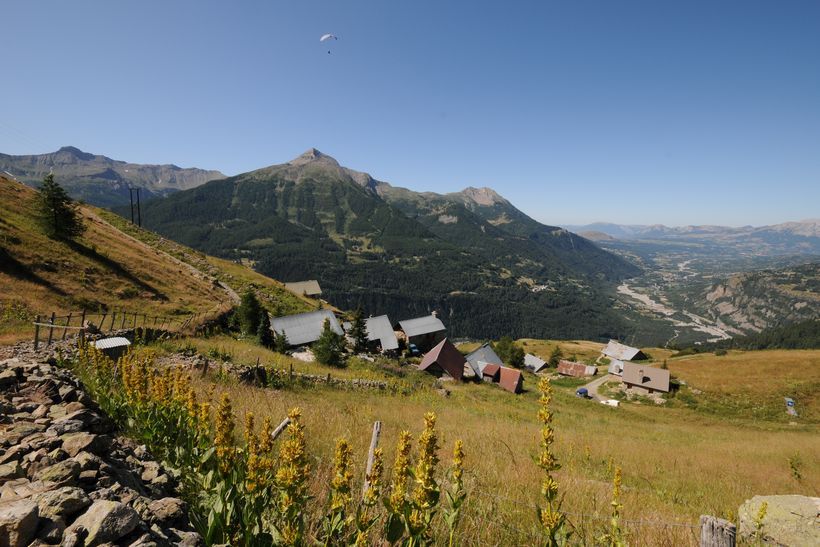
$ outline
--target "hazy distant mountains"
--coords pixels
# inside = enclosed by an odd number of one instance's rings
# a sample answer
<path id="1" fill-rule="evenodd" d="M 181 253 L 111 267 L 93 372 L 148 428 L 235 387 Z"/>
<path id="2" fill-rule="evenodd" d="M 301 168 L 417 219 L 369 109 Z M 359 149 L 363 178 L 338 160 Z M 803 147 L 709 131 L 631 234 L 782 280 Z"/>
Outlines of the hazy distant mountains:
<path id="1" fill-rule="evenodd" d="M 567 226 L 568 229 L 603 243 L 611 238 L 624 241 L 689 242 L 693 244 L 716 245 L 733 248 L 733 251 L 747 251 L 759 255 L 800 254 L 820 254 L 820 218 L 760 227 L 746 226 L 738 228 L 706 225 L 700 226 L 669 227 L 662 225 L 624 225 L 605 223 L 599 223 L 577 226 Z"/>
<path id="2" fill-rule="evenodd" d="M 115 206 L 129 203 L 129 187 L 141 188 L 141 199 L 145 200 L 198 186 L 210 180 L 224 177 L 223 173 L 193 168 L 181 168 L 174 165 L 153 165 L 133 164 L 115 160 L 105 156 L 86 153 L 69 145 L 49 154 L 19 156 L 0 154 L 0 170 L 31 186 L 38 186 L 49 172 L 53 172 L 56 181 L 64 187 L 72 197 L 97 206 Z"/>
<path id="3" fill-rule="evenodd" d="M 516 335 L 602 338 L 626 332 L 628 322 L 612 309 L 611 282 L 640 273 L 638 267 L 568 231 L 535 222 L 490 189 L 469 189 L 453 194 L 418 193 L 374 180 L 370 175 L 341 167 L 336 160 L 313 149 L 290 162 L 219 180 L 151 202 L 143 208 L 144 225 L 180 242 L 218 256 L 250 261 L 258 271 L 284 281 L 318 278 L 330 302 L 349 309 L 360 305 L 371 313 L 387 313 L 396 318 L 440 312 L 454 335 L 481 337 Z"/>

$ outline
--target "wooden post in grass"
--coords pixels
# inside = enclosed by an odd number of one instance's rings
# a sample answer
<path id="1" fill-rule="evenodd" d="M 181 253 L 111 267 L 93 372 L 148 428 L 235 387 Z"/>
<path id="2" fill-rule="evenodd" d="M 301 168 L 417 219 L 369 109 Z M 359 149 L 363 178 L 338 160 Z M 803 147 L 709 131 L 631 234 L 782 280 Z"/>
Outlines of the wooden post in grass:
<path id="1" fill-rule="evenodd" d="M 55 319 L 55 314 L 53 311 L 49 322 L 50 326 L 49 327 L 49 331 L 47 345 L 48 347 L 52 343 L 54 326 L 53 327 Z"/>
<path id="2" fill-rule="evenodd" d="M 41 321 L 40 315 L 36 315 L 35 320 L 34 346 L 34 350 L 36 351 L 38 349 L 39 343 L 40 319 Z"/>
<path id="3" fill-rule="evenodd" d="M 290 418 L 285 418 L 277 427 L 271 434 L 271 441 L 275 441 L 277 438 L 285 429 L 290 423 Z"/>
<path id="4" fill-rule="evenodd" d="M 72 313 L 70 312 L 67 317 L 65 326 L 68 327 L 70 326 L 71 316 L 72 318 Z M 61 340 L 65 340 L 68 328 L 64 328 L 63 331 L 62 335 Z"/>
<path id="5" fill-rule="evenodd" d="M 700 547 L 735 547 L 736 543 L 736 526 L 732 523 L 726 520 L 703 514 L 700 518 L 700 527 L 701 531 L 700 542 Z"/>
<path id="6" fill-rule="evenodd" d="M 109 330 L 113 330 L 114 328 L 114 324 L 116 316 L 116 309 L 112 310 L 112 316 L 110 325 Z"/>
<path id="7" fill-rule="evenodd" d="M 362 493 L 366 493 L 370 485 L 368 478 L 371 475 L 374 462 L 375 451 L 378 445 L 380 435 L 381 425 L 381 421 L 376 421 L 373 426 L 373 430 L 369 450 Z"/>
<path id="8" fill-rule="evenodd" d="M 80 327 L 85 328 L 86 310 L 84 309 L 83 308 L 81 312 Z"/>
<path id="9" fill-rule="evenodd" d="M 291 362 L 289 365 L 289 382 L 292 386 L 293 382 L 293 365 Z"/>
<path id="10" fill-rule="evenodd" d="M 126 320 L 127 318 L 127 312 L 124 310 L 122 310 L 121 315 L 122 313 L 122 318 L 120 328 L 121 330 L 124 329 Z"/>
<path id="11" fill-rule="evenodd" d="M 107 316 L 107 312 L 104 312 L 100 315 L 102 316 L 100 322 L 99 326 L 99 330 L 101 334 L 104 333 L 104 323 Z"/>

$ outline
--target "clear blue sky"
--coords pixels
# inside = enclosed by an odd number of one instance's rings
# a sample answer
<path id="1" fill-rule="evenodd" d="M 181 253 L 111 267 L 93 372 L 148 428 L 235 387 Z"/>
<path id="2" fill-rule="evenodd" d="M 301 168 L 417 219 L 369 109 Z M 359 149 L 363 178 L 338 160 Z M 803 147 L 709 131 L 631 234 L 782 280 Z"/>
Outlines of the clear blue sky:
<path id="1" fill-rule="evenodd" d="M 370 172 L 375 178 L 418 190 L 455 191 L 467 186 L 492 186 L 529 215 L 553 225 L 599 221 L 634 223 L 760 225 L 820 216 L 820 2 L 813 0 L 665 1 L 579 0 L 515 2 L 449 1 L 268 0 L 253 2 L 166 1 L 4 1 L 2 10 L 2 99 L 0 103 L 0 152 L 16 154 L 44 153 L 66 145 L 128 161 L 214 168 L 231 175 L 288 160 L 313 146 L 337 158 L 343 165 Z M 330 55 L 318 39 L 324 32 L 339 35 Z"/>

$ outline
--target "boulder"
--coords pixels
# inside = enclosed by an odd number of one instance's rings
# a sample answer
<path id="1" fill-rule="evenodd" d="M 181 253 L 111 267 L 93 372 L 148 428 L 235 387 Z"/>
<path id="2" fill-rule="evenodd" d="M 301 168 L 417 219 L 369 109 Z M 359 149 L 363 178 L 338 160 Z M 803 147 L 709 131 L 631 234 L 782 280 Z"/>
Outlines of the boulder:
<path id="1" fill-rule="evenodd" d="M 776 495 L 772 496 L 756 496 L 742 504 L 738 511 L 740 538 L 748 541 L 756 539 L 765 543 L 788 546 L 820 545 L 820 498 L 795 495 Z M 761 506 L 765 502 L 767 506 L 758 538 L 757 519 Z"/>
<path id="2" fill-rule="evenodd" d="M 4 464 L 0 464 L 0 486 L 10 480 L 23 477 L 24 473 L 23 469 L 18 461 L 13 461 Z"/>
<path id="3" fill-rule="evenodd" d="M 114 542 L 133 531 L 140 521 L 139 516 L 133 508 L 116 501 L 96 500 L 84 514 L 77 518 L 73 524 L 66 531 L 66 535 L 82 527 L 88 532 L 85 540 L 85 546 L 90 547 L 109 542 Z"/>
<path id="4" fill-rule="evenodd" d="M 173 522 L 184 518 L 186 514 L 186 504 L 180 499 L 168 497 L 153 501 L 149 505 L 149 510 L 159 521 L 166 522 Z"/>
<path id="5" fill-rule="evenodd" d="M 62 449 L 66 451 L 71 458 L 82 452 L 100 453 L 110 448 L 111 442 L 110 437 L 83 432 L 66 433 L 60 437 L 62 441 Z"/>
<path id="6" fill-rule="evenodd" d="M 38 505 L 32 501 L 26 499 L 0 503 L 0 539 L 3 545 L 11 547 L 26 547 L 34 537 L 39 523 Z"/>
<path id="7" fill-rule="evenodd" d="M 63 487 L 58 489 L 36 495 L 32 498 L 38 505 L 40 515 L 52 517 L 70 517 L 91 504 L 91 501 L 87 494 L 81 489 L 76 487 Z"/>
<path id="8" fill-rule="evenodd" d="M 78 477 L 80 472 L 80 465 L 74 460 L 68 459 L 40 470 L 35 473 L 33 477 L 36 480 L 54 483 L 58 485 L 70 485 L 74 483 Z"/>

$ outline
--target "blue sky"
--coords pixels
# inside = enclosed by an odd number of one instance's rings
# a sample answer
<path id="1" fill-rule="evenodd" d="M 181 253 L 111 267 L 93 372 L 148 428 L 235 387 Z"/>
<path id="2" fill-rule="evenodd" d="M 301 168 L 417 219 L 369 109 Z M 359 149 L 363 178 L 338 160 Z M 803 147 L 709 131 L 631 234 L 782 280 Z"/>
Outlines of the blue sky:
<path id="1" fill-rule="evenodd" d="M 757 225 L 820 217 L 820 1 L 785 1 L 582 1 L 482 2 L 317 0 L 81 2 L 5 0 L 0 38 L 3 78 L 0 106 L 0 152 L 14 154 L 44 153 L 66 145 L 128 161 L 214 168 L 231 175 L 288 160 L 313 146 L 347 165 L 399 186 L 447 193 L 468 186 L 491 186 L 536 219 L 556 225 L 592 222 Z M 339 36 L 329 55 L 318 37 L 329 32 Z"/>

